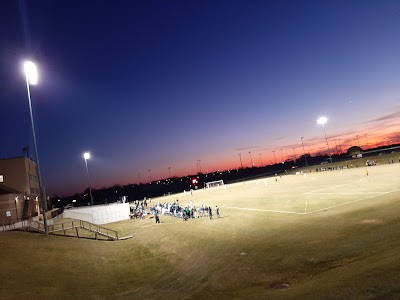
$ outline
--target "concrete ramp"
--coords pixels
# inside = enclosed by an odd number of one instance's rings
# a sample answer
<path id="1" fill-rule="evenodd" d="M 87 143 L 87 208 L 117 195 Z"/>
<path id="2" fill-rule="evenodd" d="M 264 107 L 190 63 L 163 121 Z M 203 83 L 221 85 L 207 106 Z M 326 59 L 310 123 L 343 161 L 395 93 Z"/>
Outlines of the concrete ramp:
<path id="1" fill-rule="evenodd" d="M 56 235 L 62 235 L 67 236 L 67 231 L 69 237 L 72 231 L 73 235 L 79 238 L 90 238 L 99 239 L 99 237 L 107 238 L 106 240 L 114 241 L 119 240 L 124 240 L 132 238 L 133 236 L 120 237 L 117 231 L 81 220 L 75 220 L 73 221 L 65 222 L 47 226 L 49 234 Z M 35 231 L 41 233 L 45 233 L 45 227 L 43 223 L 37 221 L 31 220 L 28 225 L 27 230 L 30 231 Z M 83 233 L 83 232 L 90 233 L 89 235 Z"/>

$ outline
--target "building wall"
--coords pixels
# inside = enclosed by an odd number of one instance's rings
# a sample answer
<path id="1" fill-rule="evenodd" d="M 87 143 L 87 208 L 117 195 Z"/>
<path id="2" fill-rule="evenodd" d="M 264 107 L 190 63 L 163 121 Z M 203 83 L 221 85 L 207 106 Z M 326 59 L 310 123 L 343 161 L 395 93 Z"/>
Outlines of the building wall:
<path id="1" fill-rule="evenodd" d="M 35 162 L 25 157 L 15 157 L 17 158 L 0 159 L 0 175 L 3 175 L 3 184 L 24 194 L 33 197 L 39 196 L 39 184 L 37 172 L 37 166 Z"/>
<path id="2" fill-rule="evenodd" d="M 37 166 L 36 162 L 33 161 L 24 157 L 25 161 L 25 168 L 27 175 L 27 188 L 28 194 L 32 195 L 33 196 L 38 196 L 40 195 L 39 184 L 39 180 L 37 170 Z"/>
<path id="3" fill-rule="evenodd" d="M 24 200 L 22 195 L 20 195 L 11 193 L 4 195 L 0 195 L 0 225 L 6 224 L 10 224 L 18 221 L 22 219 L 22 216 L 24 204 Z M 8 216 L 6 215 L 8 211 L 12 215 Z"/>
<path id="4" fill-rule="evenodd" d="M 73 209 L 64 210 L 63 215 L 64 218 L 69 218 L 82 220 L 90 222 L 96 224 L 106 224 L 129 219 L 130 210 L 129 203 L 124 203 L 120 204 L 115 203 L 108 205 L 100 205 L 84 207 L 72 208 Z"/>
<path id="5" fill-rule="evenodd" d="M 19 218 L 26 218 L 37 214 L 39 206 L 39 197 L 40 193 L 36 162 L 33 161 L 25 157 L 15 157 L 17 158 L 0 159 L 0 175 L 2 179 L 2 184 L 14 190 L 18 191 L 18 194 L 9 194 L 0 196 L 0 203 L 5 210 L 8 207 L 15 207 L 15 196 L 18 196 L 17 207 Z M 2 211 L 0 206 L 0 219 L 6 213 Z"/>

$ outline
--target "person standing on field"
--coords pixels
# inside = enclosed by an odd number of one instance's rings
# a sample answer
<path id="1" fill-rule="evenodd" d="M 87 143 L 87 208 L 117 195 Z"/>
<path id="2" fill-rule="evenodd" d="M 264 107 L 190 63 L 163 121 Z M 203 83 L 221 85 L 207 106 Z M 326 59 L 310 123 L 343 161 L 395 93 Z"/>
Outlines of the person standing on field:
<path id="1" fill-rule="evenodd" d="M 220 218 L 219 208 L 217 206 L 215 207 L 215 211 L 218 219 L 219 218 Z"/>
<path id="2" fill-rule="evenodd" d="M 213 220 L 212 214 L 212 210 L 211 207 L 208 207 L 208 211 L 210 219 L 211 220 Z"/>

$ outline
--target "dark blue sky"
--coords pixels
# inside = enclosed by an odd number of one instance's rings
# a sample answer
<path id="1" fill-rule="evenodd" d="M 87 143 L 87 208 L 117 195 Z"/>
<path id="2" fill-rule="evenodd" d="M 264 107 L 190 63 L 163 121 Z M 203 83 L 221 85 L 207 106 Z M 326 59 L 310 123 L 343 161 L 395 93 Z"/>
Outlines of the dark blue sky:
<path id="1" fill-rule="evenodd" d="M 44 184 L 49 193 L 67 194 L 82 191 L 86 186 L 83 152 L 90 151 L 92 155 L 89 166 L 94 187 L 139 182 L 139 171 L 143 183 L 149 180 L 148 168 L 154 180 L 168 177 L 168 166 L 173 176 L 197 173 L 197 160 L 201 160 L 202 172 L 241 166 L 237 154 L 241 152 L 244 165 L 250 165 L 249 150 L 256 165 L 269 163 L 274 160 L 272 150 L 285 159 L 302 154 L 300 137 L 304 136 L 306 150 L 312 153 L 325 151 L 323 129 L 315 123 L 318 116 L 327 115 L 328 121 L 325 127 L 331 147 L 338 143 L 344 148 L 355 144 L 355 136 L 360 135 L 362 147 L 400 139 L 400 1 L 25 1 L 2 1 L 0 5 L 1 21 L 0 125 L 2 129 L 0 157 L 20 156 L 25 145 L 33 146 L 22 63 L 26 57 L 36 62 L 39 70 L 39 83 L 31 89 Z"/>

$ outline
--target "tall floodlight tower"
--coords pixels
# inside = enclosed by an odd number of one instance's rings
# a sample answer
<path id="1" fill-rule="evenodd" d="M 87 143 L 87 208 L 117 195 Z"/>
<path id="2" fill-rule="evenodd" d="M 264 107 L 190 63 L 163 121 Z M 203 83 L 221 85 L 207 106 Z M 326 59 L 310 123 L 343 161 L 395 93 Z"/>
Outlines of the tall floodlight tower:
<path id="1" fill-rule="evenodd" d="M 241 169 L 243 169 L 243 166 L 241 157 L 241 153 L 240 153 L 236 155 L 240 156 L 239 157 L 241 166 Z"/>
<path id="2" fill-rule="evenodd" d="M 325 136 L 327 146 L 328 150 L 328 154 L 330 159 L 331 164 L 332 163 L 332 159 L 329 146 L 326 133 L 325 128 L 325 126 L 324 126 L 327 121 L 327 118 L 323 116 L 324 117 L 320 117 L 317 121 L 318 124 L 323 126 L 323 128 Z"/>
<path id="3" fill-rule="evenodd" d="M 301 137 L 302 146 L 303 150 L 304 157 L 305 159 L 305 166 L 308 166 L 306 155 L 303 141 L 304 137 Z"/>
<path id="4" fill-rule="evenodd" d="M 87 174 L 88 187 L 90 195 L 91 201 L 91 205 L 93 205 L 93 198 L 91 190 L 90 179 L 88 167 L 88 162 L 87 162 L 90 158 L 90 154 L 91 153 L 87 152 L 83 155 L 85 162 Z"/>
<path id="5" fill-rule="evenodd" d="M 42 184 L 42 182 L 38 152 L 36 135 L 35 132 L 35 126 L 33 116 L 31 98 L 30 85 L 36 85 L 38 81 L 38 75 L 36 66 L 33 62 L 27 61 L 24 64 L 24 70 L 26 82 L 27 92 L 30 114 L 32 131 L 34 143 L 34 147 L 37 167 L 39 190 L 40 201 L 42 208 L 43 218 L 46 237 L 48 234 L 47 222 L 46 211 L 47 211 L 46 202 L 44 191 Z"/>

